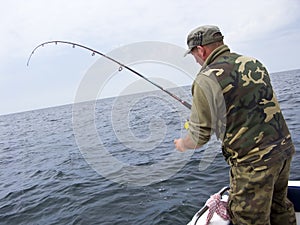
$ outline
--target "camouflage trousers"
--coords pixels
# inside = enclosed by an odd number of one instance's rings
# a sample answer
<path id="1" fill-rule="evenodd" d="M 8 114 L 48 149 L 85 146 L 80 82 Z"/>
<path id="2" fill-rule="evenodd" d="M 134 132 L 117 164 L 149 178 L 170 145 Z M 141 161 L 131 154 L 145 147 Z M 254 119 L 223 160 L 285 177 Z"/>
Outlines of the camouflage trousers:
<path id="1" fill-rule="evenodd" d="M 284 160 L 279 160 L 267 169 L 254 168 L 251 166 L 231 166 L 230 177 L 229 208 L 229 212 L 233 225 L 296 225 L 296 219 L 293 205 L 287 198 L 287 188 L 290 169 L 291 158 Z"/>

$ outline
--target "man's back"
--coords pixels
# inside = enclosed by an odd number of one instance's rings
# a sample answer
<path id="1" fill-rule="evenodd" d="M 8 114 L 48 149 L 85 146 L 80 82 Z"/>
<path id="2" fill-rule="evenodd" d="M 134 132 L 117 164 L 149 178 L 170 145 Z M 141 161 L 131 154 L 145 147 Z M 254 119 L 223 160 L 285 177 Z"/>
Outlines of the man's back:
<path id="1" fill-rule="evenodd" d="M 277 157 L 282 157 L 283 152 L 289 155 L 293 153 L 291 136 L 280 109 L 279 105 L 272 87 L 269 75 L 265 67 L 257 60 L 253 58 L 243 56 L 227 51 L 219 56 L 206 67 L 202 72 L 205 73 L 205 70 L 218 71 L 222 68 L 222 73 L 219 72 L 214 74 L 223 91 L 223 94 L 226 106 L 226 128 L 223 140 L 224 151 L 224 155 L 227 156 L 231 163 L 239 164 L 240 163 L 250 163 L 257 166 L 263 165 L 267 165 L 270 158 Z"/>

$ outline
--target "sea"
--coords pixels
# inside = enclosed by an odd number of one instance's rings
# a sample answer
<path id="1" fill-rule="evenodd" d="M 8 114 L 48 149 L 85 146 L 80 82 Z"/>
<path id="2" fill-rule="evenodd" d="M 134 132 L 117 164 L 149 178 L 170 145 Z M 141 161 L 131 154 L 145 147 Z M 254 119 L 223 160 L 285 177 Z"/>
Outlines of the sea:
<path id="1" fill-rule="evenodd" d="M 97 100 L 0 116 L 0 224 L 49 224 L 64 225 L 68 224 L 133 225 L 167 224 L 180 225 L 187 224 L 210 196 L 229 184 L 229 167 L 222 156 L 220 142 L 215 138 L 198 150 L 181 153 L 175 150 L 173 140 L 186 134 L 184 123 L 189 114 L 189 110 L 161 90 L 157 91 Z M 291 167 L 290 180 L 300 180 L 300 69 L 271 74 L 271 80 L 285 118 L 290 130 L 296 149 Z M 181 87 L 171 91 L 186 98 L 187 103 L 191 100 L 190 87 Z"/>

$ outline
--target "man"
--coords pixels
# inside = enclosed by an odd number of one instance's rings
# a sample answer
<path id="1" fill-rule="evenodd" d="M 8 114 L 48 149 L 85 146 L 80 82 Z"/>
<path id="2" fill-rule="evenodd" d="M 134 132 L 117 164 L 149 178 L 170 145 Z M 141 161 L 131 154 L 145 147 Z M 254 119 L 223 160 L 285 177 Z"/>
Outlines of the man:
<path id="1" fill-rule="evenodd" d="M 229 48 L 223 42 L 223 37 L 217 26 L 201 26 L 190 32 L 187 38 L 188 50 L 186 54 L 192 54 L 196 60 L 202 67 L 192 86 L 193 101 L 189 123 L 188 134 L 183 138 L 173 140 L 178 151 L 198 148 L 207 143 L 214 132 L 222 141 L 222 149 L 224 156 L 230 167 L 230 187 L 228 207 L 232 222 L 236 225 L 281 225 L 296 224 L 295 214 L 292 203 L 287 199 L 287 189 L 291 159 L 294 152 L 294 148 L 289 131 L 282 114 L 277 100 L 272 88 L 267 70 L 258 60 L 230 52 Z"/>

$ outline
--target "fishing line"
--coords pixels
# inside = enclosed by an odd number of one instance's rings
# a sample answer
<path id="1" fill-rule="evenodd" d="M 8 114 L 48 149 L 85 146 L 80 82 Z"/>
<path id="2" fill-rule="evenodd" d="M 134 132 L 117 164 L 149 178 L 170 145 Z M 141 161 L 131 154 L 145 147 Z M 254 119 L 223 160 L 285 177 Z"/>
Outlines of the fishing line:
<path id="1" fill-rule="evenodd" d="M 72 46 L 73 48 L 78 47 L 85 49 L 91 52 L 93 57 L 96 54 L 100 55 L 106 58 L 107 59 L 112 61 L 120 66 L 118 70 L 118 71 L 122 71 L 123 69 L 124 68 L 137 75 L 143 79 L 150 83 L 169 95 L 189 109 L 191 109 L 191 104 L 181 99 L 177 96 L 159 85 L 150 80 L 146 77 L 140 73 L 131 68 L 116 60 L 98 51 L 83 45 L 67 41 L 62 41 L 56 40 L 58 41 L 48 41 L 41 44 L 35 47 L 29 57 L 27 62 L 27 66 L 29 66 L 29 63 L 35 51 L 39 48 L 49 44 L 67 44 Z"/>

